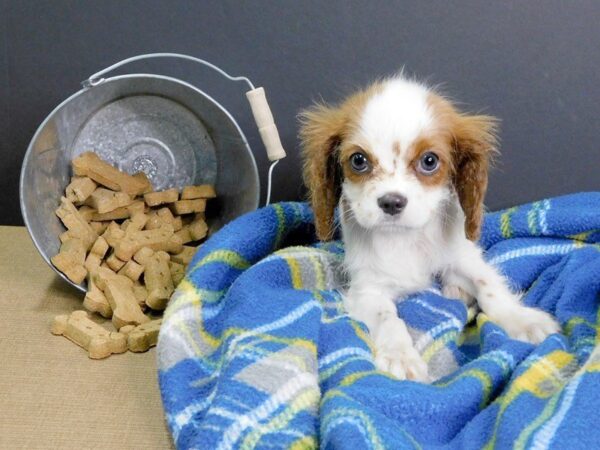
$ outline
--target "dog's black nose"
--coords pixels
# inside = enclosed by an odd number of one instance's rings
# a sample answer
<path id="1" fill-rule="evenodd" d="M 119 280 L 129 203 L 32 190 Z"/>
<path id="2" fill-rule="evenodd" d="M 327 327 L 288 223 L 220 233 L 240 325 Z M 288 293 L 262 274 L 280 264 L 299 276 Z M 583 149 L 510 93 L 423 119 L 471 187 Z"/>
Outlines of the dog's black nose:
<path id="1" fill-rule="evenodd" d="M 384 195 L 377 200 L 378 206 L 383 210 L 385 214 L 394 215 L 399 214 L 403 210 L 407 203 L 407 198 L 401 194 L 395 193 L 389 193 Z"/>

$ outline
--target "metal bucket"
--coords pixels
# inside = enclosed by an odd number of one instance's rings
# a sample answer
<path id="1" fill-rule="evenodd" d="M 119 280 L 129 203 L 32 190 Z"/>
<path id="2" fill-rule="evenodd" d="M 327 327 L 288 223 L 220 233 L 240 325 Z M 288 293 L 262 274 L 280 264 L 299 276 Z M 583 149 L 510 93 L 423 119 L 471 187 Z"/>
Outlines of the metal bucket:
<path id="1" fill-rule="evenodd" d="M 211 233 L 234 218 L 258 207 L 260 183 L 255 160 L 244 134 L 234 119 L 225 108 L 208 95 L 192 85 L 177 79 L 153 74 L 132 74 L 103 79 L 89 79 L 84 88 L 70 97 L 54 109 L 37 130 L 28 148 L 23 162 L 20 181 L 20 203 L 24 221 L 35 245 L 44 259 L 61 277 L 84 292 L 86 285 L 75 285 L 51 264 L 50 257 L 58 253 L 60 245 L 59 235 L 65 230 L 55 213 L 71 175 L 70 161 L 82 152 L 92 150 L 112 164 L 129 173 L 146 172 L 156 190 L 195 184 L 214 184 L 218 195 L 206 214 Z"/>

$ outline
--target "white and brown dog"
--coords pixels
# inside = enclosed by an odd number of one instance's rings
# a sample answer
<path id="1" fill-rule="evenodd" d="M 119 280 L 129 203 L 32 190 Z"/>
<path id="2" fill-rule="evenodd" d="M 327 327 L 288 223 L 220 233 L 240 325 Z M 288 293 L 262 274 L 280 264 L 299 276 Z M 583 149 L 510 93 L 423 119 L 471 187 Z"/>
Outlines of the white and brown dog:
<path id="1" fill-rule="evenodd" d="M 442 281 L 444 295 L 469 301 L 476 298 L 480 308 L 512 337 L 534 343 L 559 330 L 557 323 L 547 313 L 521 304 L 519 294 L 511 292 L 505 280 L 482 256 L 482 252 L 475 242 L 479 236 L 490 159 L 496 151 L 496 121 L 493 117 L 460 113 L 450 101 L 426 86 L 400 75 L 373 85 L 336 106 L 318 105 L 302 113 L 301 137 L 304 156 L 304 174 L 314 212 L 317 235 L 322 240 L 332 239 L 334 231 L 334 208 L 339 205 L 342 236 L 345 246 L 345 267 L 350 278 L 349 288 L 344 296 L 344 304 L 350 316 L 366 324 L 376 347 L 376 366 L 398 377 L 424 381 L 428 380 L 427 366 L 415 349 L 405 323 L 397 314 L 395 302 L 410 294 L 428 288 L 436 276 Z"/>

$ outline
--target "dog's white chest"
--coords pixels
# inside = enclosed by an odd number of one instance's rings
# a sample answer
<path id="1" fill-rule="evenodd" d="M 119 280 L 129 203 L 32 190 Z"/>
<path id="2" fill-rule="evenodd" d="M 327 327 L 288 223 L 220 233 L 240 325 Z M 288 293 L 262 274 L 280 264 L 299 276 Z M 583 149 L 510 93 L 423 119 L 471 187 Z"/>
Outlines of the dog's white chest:
<path id="1" fill-rule="evenodd" d="M 379 286 L 384 290 L 388 290 L 395 296 L 407 295 L 427 288 L 431 285 L 433 277 L 441 269 L 443 248 L 435 248 L 434 243 L 427 240 L 417 239 L 396 238 L 392 235 L 378 234 L 368 239 L 355 241 L 347 244 L 346 252 L 346 264 L 350 272 L 351 283 L 363 285 L 367 283 L 372 286 Z"/>

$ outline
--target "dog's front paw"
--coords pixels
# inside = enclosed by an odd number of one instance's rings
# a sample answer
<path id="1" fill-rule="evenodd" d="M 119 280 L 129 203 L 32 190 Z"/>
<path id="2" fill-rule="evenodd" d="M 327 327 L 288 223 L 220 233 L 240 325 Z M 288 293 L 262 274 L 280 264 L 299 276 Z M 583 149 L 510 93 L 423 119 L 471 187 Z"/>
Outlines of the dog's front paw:
<path id="1" fill-rule="evenodd" d="M 400 379 L 407 379 L 417 381 L 426 382 L 430 381 L 427 365 L 421 356 L 413 346 L 412 340 L 403 321 L 399 319 L 387 321 L 378 332 L 375 341 L 376 351 L 375 360 L 375 364 L 378 369 L 389 373 Z"/>
<path id="2" fill-rule="evenodd" d="M 405 379 L 424 382 L 430 382 L 427 365 L 416 350 L 413 348 L 388 348 L 386 349 L 377 349 L 375 363 L 377 368 L 382 371 L 387 372 L 400 379 Z"/>
<path id="3" fill-rule="evenodd" d="M 535 308 L 519 305 L 510 309 L 495 317 L 489 317 L 495 322 L 503 328 L 508 334 L 512 338 L 535 344 L 542 342 L 546 337 L 554 333 L 560 332 L 560 326 L 551 315 L 541 310 Z"/>

